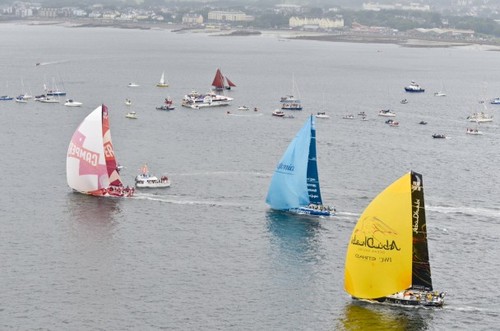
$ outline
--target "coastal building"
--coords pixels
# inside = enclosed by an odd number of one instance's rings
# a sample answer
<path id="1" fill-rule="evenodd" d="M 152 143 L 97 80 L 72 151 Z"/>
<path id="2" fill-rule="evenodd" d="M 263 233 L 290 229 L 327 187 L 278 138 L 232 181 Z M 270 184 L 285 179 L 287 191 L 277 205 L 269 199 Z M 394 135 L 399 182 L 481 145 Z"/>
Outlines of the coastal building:
<path id="1" fill-rule="evenodd" d="M 208 14 L 208 20 L 210 21 L 223 22 L 249 22 L 254 20 L 254 17 L 250 15 L 245 14 L 244 12 L 238 11 L 210 11 Z"/>
<path id="2" fill-rule="evenodd" d="M 342 16 L 338 16 L 334 19 L 326 18 L 318 18 L 296 17 L 291 17 L 289 20 L 289 27 L 293 29 L 300 28 L 310 30 L 319 30 L 317 29 L 326 30 L 339 29 L 344 27 L 344 20 Z"/>
<path id="3" fill-rule="evenodd" d="M 419 3 L 407 3 L 403 4 L 399 3 L 391 4 L 381 4 L 377 2 L 376 3 L 372 2 L 367 2 L 369 3 L 363 3 L 363 7 L 362 5 L 363 10 L 371 11 L 390 10 L 401 10 L 424 11 L 430 11 L 430 6 L 428 5 L 423 4 Z"/>
<path id="4" fill-rule="evenodd" d="M 188 14 L 183 15 L 182 19 L 182 23 L 188 25 L 200 25 L 204 23 L 204 19 L 202 15 L 200 14 L 190 13 L 186 13 Z"/>

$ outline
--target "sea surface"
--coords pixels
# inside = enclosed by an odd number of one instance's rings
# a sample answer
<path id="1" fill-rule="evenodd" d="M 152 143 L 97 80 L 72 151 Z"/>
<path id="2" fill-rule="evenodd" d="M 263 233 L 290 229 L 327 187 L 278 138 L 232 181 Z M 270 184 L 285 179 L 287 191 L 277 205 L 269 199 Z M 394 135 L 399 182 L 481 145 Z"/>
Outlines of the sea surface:
<path id="1" fill-rule="evenodd" d="M 0 102 L 1 197 L 0 202 L 0 330 L 486 330 L 499 328 L 500 218 L 500 107 L 487 102 L 500 94 L 500 53 L 475 46 L 452 48 L 408 48 L 387 44 L 335 43 L 286 39 L 277 32 L 253 36 L 231 37 L 202 33 L 177 33 L 166 30 L 141 30 L 0 24 L 0 95 L 43 94 L 43 85 L 64 89 L 68 94 L 57 104 Z M 344 257 L 352 229 L 362 211 L 379 192 L 411 169 L 424 175 L 429 246 L 434 288 L 448 293 L 443 309 L 402 308 L 354 302 L 343 288 Z M 160 190 L 140 190 L 132 199 L 104 199 L 73 193 L 65 181 L 66 152 L 71 136 L 84 117 L 101 104 L 109 106 L 112 137 L 124 184 L 131 185 L 142 164 L 147 163 L 152 173 L 169 175 L 173 186 Z M 310 114 L 325 110 L 332 118 L 317 121 L 318 160 L 323 199 L 337 208 L 337 217 L 309 219 L 272 212 L 264 202 L 271 176 L 284 150 Z M 235 99 L 230 107 L 199 110 L 180 108 L 181 97 L 193 90 L 207 92 L 218 67 L 238 86 L 226 93 Z M 282 96 L 292 93 L 301 97 L 304 109 L 289 120 L 270 116 Z M 476 127 L 465 118 L 478 110 L 496 116 L 493 123 L 479 125 L 483 136 L 466 136 L 466 127 Z M 388 108 L 396 112 L 400 127 L 389 127 L 377 111 Z M 402 88 L 414 80 L 427 89 L 423 94 L 407 94 Z M 154 110 L 169 95 L 177 108 L 170 112 Z M 62 106 L 65 97 L 83 102 L 81 109 Z M 155 88 L 163 70 L 170 87 Z M 138 120 L 124 118 L 129 110 L 137 111 Z M 258 108 L 258 112 L 236 110 L 241 105 Z M 434 133 L 446 134 L 449 139 L 432 139 Z M 437 90 L 445 90 L 447 97 L 433 97 Z M 368 120 L 364 122 L 356 115 L 364 110 Z M 355 114 L 355 120 L 341 119 L 345 114 Z M 133 101 L 131 108 L 124 105 L 126 97 Z M 128 89 L 129 81 L 141 86 Z"/>

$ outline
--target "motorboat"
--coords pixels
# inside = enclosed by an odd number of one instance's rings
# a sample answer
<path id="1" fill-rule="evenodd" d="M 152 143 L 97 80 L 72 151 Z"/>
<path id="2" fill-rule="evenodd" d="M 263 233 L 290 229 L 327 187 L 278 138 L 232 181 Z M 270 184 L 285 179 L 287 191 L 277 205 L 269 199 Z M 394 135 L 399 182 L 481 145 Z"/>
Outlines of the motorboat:
<path id="1" fill-rule="evenodd" d="M 249 109 L 249 107 L 245 106 L 242 106 L 238 107 L 238 110 L 243 111 L 248 111 Z"/>
<path id="2" fill-rule="evenodd" d="M 466 134 L 473 135 L 483 135 L 483 132 L 478 130 L 478 129 L 467 128 L 466 130 Z"/>
<path id="3" fill-rule="evenodd" d="M 5 95 L 4 96 L 0 96 L 0 101 L 7 101 L 12 100 L 15 98 Z"/>
<path id="4" fill-rule="evenodd" d="M 163 188 L 170 187 L 171 184 L 169 179 L 165 174 L 159 178 L 156 176 L 149 173 L 148 166 L 144 165 L 142 168 L 141 173 L 135 177 L 135 186 L 138 188 Z"/>
<path id="5" fill-rule="evenodd" d="M 138 118 L 136 112 L 132 111 L 133 112 L 129 112 L 124 116 L 127 118 L 132 119 L 136 119 Z"/>
<path id="6" fill-rule="evenodd" d="M 141 86 L 133 82 L 130 82 L 128 85 L 128 87 L 138 87 Z"/>
<path id="7" fill-rule="evenodd" d="M 132 104 L 131 100 L 127 98 L 125 101 L 125 105 L 130 106 Z"/>
<path id="8" fill-rule="evenodd" d="M 497 97 L 493 99 L 490 101 L 490 104 L 500 104 L 500 97 Z"/>
<path id="9" fill-rule="evenodd" d="M 25 99 L 24 99 L 22 95 L 20 95 L 16 97 L 15 100 L 18 103 L 26 103 L 29 102 Z"/>
<path id="10" fill-rule="evenodd" d="M 419 122 L 420 125 L 427 125 L 428 122 L 422 120 L 422 121 Z"/>
<path id="11" fill-rule="evenodd" d="M 446 96 L 446 93 L 445 93 L 441 91 L 437 91 L 439 92 L 436 92 L 435 91 L 434 96 L 438 97 L 442 97 Z"/>
<path id="12" fill-rule="evenodd" d="M 281 105 L 281 109 L 286 110 L 302 110 L 301 100 L 296 98 L 292 95 L 286 95 L 286 96 L 280 98 Z"/>
<path id="13" fill-rule="evenodd" d="M 355 117 L 355 116 L 351 114 L 347 114 L 342 117 L 344 119 L 354 119 Z"/>
<path id="14" fill-rule="evenodd" d="M 432 137 L 436 139 L 445 139 L 448 137 L 444 134 L 433 134 Z"/>
<path id="15" fill-rule="evenodd" d="M 407 99 L 403 99 L 399 102 L 402 104 L 407 104 L 408 102 L 408 100 Z"/>
<path id="16" fill-rule="evenodd" d="M 410 81 L 412 82 L 407 86 L 404 88 L 406 92 L 410 92 L 414 93 L 425 92 L 425 89 L 423 88 L 418 84 L 414 81 Z"/>
<path id="17" fill-rule="evenodd" d="M 325 113 L 327 112 L 316 112 L 318 113 L 314 116 L 317 118 L 322 119 L 328 119 L 331 117 Z"/>
<path id="18" fill-rule="evenodd" d="M 272 116 L 279 117 L 283 117 L 285 116 L 285 112 L 281 110 L 277 109 L 272 112 Z"/>
<path id="19" fill-rule="evenodd" d="M 493 116 L 491 115 L 489 115 L 483 112 L 477 112 L 479 113 L 474 113 L 466 118 L 471 122 L 483 123 L 486 122 L 492 122 L 493 120 Z"/>
<path id="20" fill-rule="evenodd" d="M 386 110 L 380 110 L 378 114 L 378 116 L 389 117 L 395 117 L 396 115 L 395 113 L 388 109 L 384 109 Z"/>
<path id="21" fill-rule="evenodd" d="M 51 96 L 45 95 L 47 96 L 36 99 L 34 100 L 44 103 L 59 103 L 59 99 L 55 98 Z"/>
<path id="22" fill-rule="evenodd" d="M 78 107 L 82 106 L 82 103 L 77 101 L 75 101 L 72 99 L 67 99 L 64 104 L 65 106 L 70 107 Z"/>

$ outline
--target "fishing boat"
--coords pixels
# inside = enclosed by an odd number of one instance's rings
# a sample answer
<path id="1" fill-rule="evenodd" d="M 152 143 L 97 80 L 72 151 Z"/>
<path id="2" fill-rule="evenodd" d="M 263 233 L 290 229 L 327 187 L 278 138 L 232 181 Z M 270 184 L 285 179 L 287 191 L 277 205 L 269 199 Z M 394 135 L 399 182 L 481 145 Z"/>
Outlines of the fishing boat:
<path id="1" fill-rule="evenodd" d="M 266 199 L 266 203 L 274 210 L 284 211 L 302 215 L 321 216 L 331 216 L 335 214 L 335 208 L 323 205 L 321 194 L 320 187 L 317 163 L 315 118 L 311 114 L 302 128 L 297 134 L 290 144 L 279 162 L 273 174 Z"/>
<path id="2" fill-rule="evenodd" d="M 237 86 L 230 80 L 225 76 L 222 73 L 220 69 L 217 69 L 215 76 L 212 83 L 213 89 L 218 91 L 225 90 L 223 89 L 229 90 L 233 87 Z"/>
<path id="3" fill-rule="evenodd" d="M 404 87 L 405 91 L 407 92 L 416 93 L 425 92 L 425 89 L 423 88 L 418 84 L 414 81 L 411 81 L 411 82 L 408 86 Z"/>
<path id="4" fill-rule="evenodd" d="M 415 172 L 409 172 L 394 182 L 378 195 L 368 206 L 359 218 L 352 233 L 347 250 L 345 265 L 344 288 L 353 298 L 373 302 L 401 305 L 441 307 L 444 303 L 445 292 L 438 292 L 433 289 L 428 251 L 425 207 L 422 175 Z"/>
<path id="5" fill-rule="evenodd" d="M 160 79 L 160 81 L 155 85 L 158 87 L 167 87 L 169 86 L 167 82 L 166 84 L 165 77 L 165 75 L 163 71 L 161 76 Z"/>
<path id="6" fill-rule="evenodd" d="M 70 107 L 81 107 L 82 105 L 82 103 L 74 100 L 72 99 L 67 99 L 64 104 L 65 106 Z"/>
<path id="7" fill-rule="evenodd" d="M 170 181 L 168 177 L 164 175 L 159 178 L 156 176 L 150 174 L 146 163 L 141 169 L 141 173 L 135 177 L 135 183 L 136 187 L 141 188 L 165 188 L 171 185 Z"/>
<path id="8" fill-rule="evenodd" d="M 101 105 L 89 114 L 81 123 L 73 135 L 68 148 L 66 164 L 67 183 L 74 191 L 89 195 L 98 196 L 129 197 L 133 195 L 134 191 L 133 187 L 124 187 L 117 169 L 118 164 L 114 153 L 110 130 L 108 109 L 105 105 Z"/>

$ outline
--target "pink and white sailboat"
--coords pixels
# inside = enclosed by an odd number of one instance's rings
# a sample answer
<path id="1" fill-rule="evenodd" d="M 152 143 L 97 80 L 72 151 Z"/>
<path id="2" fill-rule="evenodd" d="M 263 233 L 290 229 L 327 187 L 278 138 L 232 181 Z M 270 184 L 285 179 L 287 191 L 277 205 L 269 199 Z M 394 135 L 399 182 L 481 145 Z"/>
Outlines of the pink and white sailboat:
<path id="1" fill-rule="evenodd" d="M 89 114 L 81 123 L 73 135 L 68 148 L 66 165 L 67 181 L 68 185 L 75 191 L 85 194 L 97 196 L 130 197 L 134 194 L 134 187 L 124 187 L 119 174 L 118 165 L 115 156 L 112 143 L 109 122 L 108 109 L 105 105 L 101 105 Z"/>

